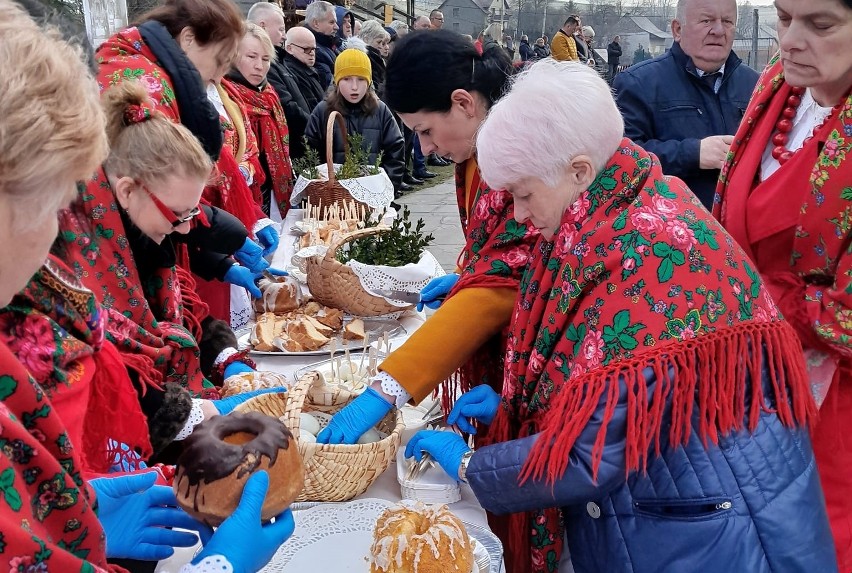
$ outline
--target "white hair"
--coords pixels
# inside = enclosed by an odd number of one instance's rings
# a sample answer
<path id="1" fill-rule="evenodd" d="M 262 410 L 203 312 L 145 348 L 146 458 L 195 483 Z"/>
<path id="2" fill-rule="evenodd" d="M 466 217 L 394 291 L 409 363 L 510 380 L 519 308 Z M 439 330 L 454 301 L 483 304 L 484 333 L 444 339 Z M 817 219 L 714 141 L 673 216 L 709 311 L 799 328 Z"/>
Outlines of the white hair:
<path id="1" fill-rule="evenodd" d="M 508 188 L 522 180 L 532 178 L 537 179 L 552 187 L 558 185 L 565 167 L 578 155 L 588 155 L 597 170 L 602 169 L 618 148 L 623 137 L 624 123 L 607 83 L 590 67 L 574 62 L 562 62 L 544 58 L 516 77 L 509 92 L 494 106 L 479 130 L 476 147 L 479 166 L 484 179 L 492 188 Z"/>
<path id="2" fill-rule="evenodd" d="M 395 20 L 390 23 L 389 27 L 395 30 L 399 36 L 400 30 L 404 33 L 408 32 L 408 25 L 404 22 L 397 20 Z"/>
<path id="3" fill-rule="evenodd" d="M 674 19 L 683 24 L 685 20 L 685 14 L 688 7 L 692 0 L 678 0 L 675 17 Z M 738 15 L 738 10 L 735 10 L 735 19 Z M 736 0 L 735 3 L 736 6 Z"/>
<path id="4" fill-rule="evenodd" d="M 283 11 L 280 6 L 271 2 L 260 1 L 252 5 L 248 12 L 246 20 L 258 24 L 266 17 L 272 14 L 280 15 L 283 20 L 284 16 Z"/>
<path id="5" fill-rule="evenodd" d="M 344 41 L 342 46 L 342 50 L 349 49 L 355 49 L 365 53 L 367 53 L 367 45 L 365 41 L 360 37 L 356 36 L 351 36 Z"/>
<path id="6" fill-rule="evenodd" d="M 390 41 L 390 35 L 378 21 L 372 20 L 368 20 L 363 23 L 361 30 L 358 36 L 368 44 L 370 44 L 377 40 L 381 40 Z"/>
<path id="7" fill-rule="evenodd" d="M 327 16 L 329 12 L 334 13 L 334 6 L 329 2 L 322 0 L 316 0 L 308 4 L 305 13 L 305 23 L 312 23 Z"/>

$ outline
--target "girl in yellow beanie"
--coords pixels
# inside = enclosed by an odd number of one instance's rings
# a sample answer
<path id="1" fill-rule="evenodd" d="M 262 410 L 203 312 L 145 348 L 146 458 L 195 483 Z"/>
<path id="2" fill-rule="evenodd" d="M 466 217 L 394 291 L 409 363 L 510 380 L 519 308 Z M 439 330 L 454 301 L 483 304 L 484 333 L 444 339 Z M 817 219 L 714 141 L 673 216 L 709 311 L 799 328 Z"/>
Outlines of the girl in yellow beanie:
<path id="1" fill-rule="evenodd" d="M 397 190 L 401 183 L 404 172 L 404 140 L 399 128 L 389 108 L 377 98 L 372 86 L 371 63 L 366 53 L 357 49 L 346 49 L 336 57 L 334 72 L 334 83 L 324 101 L 320 102 L 312 112 L 305 133 L 309 145 L 318 151 L 321 161 L 326 162 L 326 125 L 330 111 L 337 111 L 345 118 L 347 134 L 357 133 L 362 135 L 364 148 L 369 150 L 369 162 L 374 163 L 381 153 L 381 165 Z M 333 134 L 333 161 L 340 164 L 344 162 L 344 141 L 337 124 Z"/>

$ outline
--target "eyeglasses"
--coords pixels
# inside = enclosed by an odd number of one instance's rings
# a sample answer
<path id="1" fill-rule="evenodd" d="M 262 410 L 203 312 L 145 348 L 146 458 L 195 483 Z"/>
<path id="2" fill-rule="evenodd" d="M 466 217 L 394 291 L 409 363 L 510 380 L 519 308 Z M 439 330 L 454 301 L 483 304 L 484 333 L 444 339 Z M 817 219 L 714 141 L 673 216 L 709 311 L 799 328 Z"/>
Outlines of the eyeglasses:
<path id="1" fill-rule="evenodd" d="M 301 49 L 307 55 L 309 55 L 315 52 L 316 48 L 317 47 L 306 47 L 292 43 L 290 45 L 294 46 Z"/>
<path id="2" fill-rule="evenodd" d="M 187 222 L 188 222 L 201 213 L 201 208 L 197 206 L 191 210 L 188 214 L 182 217 L 179 216 L 154 195 L 145 185 L 141 185 L 142 188 L 167 221 L 175 228 Z"/>

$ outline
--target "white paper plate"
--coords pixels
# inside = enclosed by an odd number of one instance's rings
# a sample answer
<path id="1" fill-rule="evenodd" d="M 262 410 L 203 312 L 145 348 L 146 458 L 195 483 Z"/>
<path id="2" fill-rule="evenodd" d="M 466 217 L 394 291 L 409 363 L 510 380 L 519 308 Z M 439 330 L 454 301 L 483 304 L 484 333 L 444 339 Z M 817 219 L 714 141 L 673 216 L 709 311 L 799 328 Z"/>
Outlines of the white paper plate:
<path id="1" fill-rule="evenodd" d="M 376 520 L 382 511 L 393 504 L 389 501 L 380 499 L 364 499 L 343 503 L 322 503 L 301 510 L 294 504 L 296 527 L 294 534 L 278 551 L 263 572 L 270 573 L 307 573 L 311 572 L 356 573 L 365 573 L 369 572 L 368 557 Z M 474 546 L 475 569 L 471 573 L 499 573 L 502 562 L 502 547 L 498 539 L 488 530 L 472 524 L 464 523 L 469 535 L 479 542 L 480 549 Z M 479 568 L 480 564 L 486 565 L 484 569 Z"/>

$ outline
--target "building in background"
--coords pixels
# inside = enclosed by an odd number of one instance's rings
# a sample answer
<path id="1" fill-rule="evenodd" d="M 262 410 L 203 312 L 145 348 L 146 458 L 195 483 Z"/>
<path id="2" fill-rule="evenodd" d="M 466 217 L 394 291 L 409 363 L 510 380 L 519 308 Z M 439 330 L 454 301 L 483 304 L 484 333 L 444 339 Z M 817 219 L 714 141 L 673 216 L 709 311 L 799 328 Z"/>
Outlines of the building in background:
<path id="1" fill-rule="evenodd" d="M 89 41 L 94 49 L 119 30 L 127 26 L 128 18 L 126 0 L 82 0 L 84 21 Z"/>

